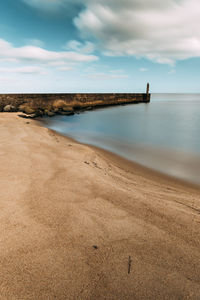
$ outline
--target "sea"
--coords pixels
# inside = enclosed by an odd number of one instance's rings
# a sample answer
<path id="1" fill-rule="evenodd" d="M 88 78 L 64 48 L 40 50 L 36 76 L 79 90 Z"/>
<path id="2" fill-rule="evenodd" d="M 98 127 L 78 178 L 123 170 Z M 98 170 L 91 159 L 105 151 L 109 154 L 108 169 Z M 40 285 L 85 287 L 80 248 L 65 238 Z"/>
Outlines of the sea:
<path id="1" fill-rule="evenodd" d="M 72 138 L 79 142 L 99 147 L 117 154 L 129 160 L 171 176 L 200 185 L 200 94 L 151 94 L 151 103 L 143 104 L 132 104 L 100 108 L 71 116 L 56 116 L 52 118 L 45 118 L 44 122 L 47 127 Z"/>

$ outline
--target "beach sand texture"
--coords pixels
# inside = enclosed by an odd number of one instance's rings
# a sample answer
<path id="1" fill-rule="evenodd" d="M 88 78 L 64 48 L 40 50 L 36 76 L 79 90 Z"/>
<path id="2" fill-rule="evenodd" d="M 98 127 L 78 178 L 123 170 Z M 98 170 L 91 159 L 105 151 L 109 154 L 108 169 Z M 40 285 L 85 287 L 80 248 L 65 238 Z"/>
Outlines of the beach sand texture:
<path id="1" fill-rule="evenodd" d="M 82 300 L 111 299 L 115 300 L 122 299 L 200 299 L 200 193 L 199 189 L 155 173 L 100 150 L 84 145 L 79 144 L 48 129 L 40 126 L 36 121 L 19 118 L 16 113 L 0 113 L 0 299 L 23 300 L 78 299 Z"/>

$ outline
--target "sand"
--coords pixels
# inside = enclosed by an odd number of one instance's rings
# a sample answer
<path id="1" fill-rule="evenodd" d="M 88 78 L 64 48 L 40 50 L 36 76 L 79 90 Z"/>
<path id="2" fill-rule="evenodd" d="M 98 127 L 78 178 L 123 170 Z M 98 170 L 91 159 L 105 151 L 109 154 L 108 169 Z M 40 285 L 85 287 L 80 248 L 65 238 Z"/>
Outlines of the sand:
<path id="1" fill-rule="evenodd" d="M 105 299 L 200 299 L 200 191 L 198 187 L 186 184 L 138 166 L 116 156 L 88 146 L 79 144 L 48 129 L 40 126 L 37 121 L 19 118 L 16 113 L 0 113 L 0 299 L 21 300 L 78 299 L 82 300 Z"/>

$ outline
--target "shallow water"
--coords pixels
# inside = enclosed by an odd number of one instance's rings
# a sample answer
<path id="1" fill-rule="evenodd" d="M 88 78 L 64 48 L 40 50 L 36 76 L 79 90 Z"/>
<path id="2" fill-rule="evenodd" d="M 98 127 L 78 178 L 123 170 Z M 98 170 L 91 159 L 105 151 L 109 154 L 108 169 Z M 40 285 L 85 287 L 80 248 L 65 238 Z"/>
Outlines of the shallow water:
<path id="1" fill-rule="evenodd" d="M 200 94 L 152 94 L 151 103 L 147 104 L 142 104 L 110 107 L 86 112 L 72 116 L 57 116 L 53 118 L 45 119 L 45 125 L 50 128 L 67 135 L 80 142 L 94 145 L 113 152 L 143 165 L 170 175 L 192 182 L 200 184 L 200 137 L 199 133 L 200 127 Z"/>

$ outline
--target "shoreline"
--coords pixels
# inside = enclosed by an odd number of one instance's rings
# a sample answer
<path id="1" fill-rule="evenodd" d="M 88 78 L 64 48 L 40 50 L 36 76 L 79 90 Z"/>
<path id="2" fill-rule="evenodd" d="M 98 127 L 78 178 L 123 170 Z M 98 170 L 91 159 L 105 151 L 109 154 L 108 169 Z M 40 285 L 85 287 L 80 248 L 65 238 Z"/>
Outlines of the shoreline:
<path id="1" fill-rule="evenodd" d="M 51 129 L 45 126 L 42 119 L 35 120 L 41 123 L 39 126 L 43 126 L 41 127 L 47 128 L 55 134 L 59 136 L 59 135 L 68 139 L 72 141 L 77 144 L 84 145 L 100 153 L 101 153 L 116 163 L 120 165 L 125 165 L 126 167 L 125 168 L 129 169 L 131 172 L 136 171 L 141 175 L 147 174 L 148 177 L 152 177 L 153 180 L 159 180 L 163 182 L 163 183 L 168 182 L 171 184 L 175 184 L 193 189 L 194 189 L 200 192 L 200 184 L 195 183 L 191 181 L 186 180 L 179 178 L 149 167 L 141 164 L 133 160 L 129 160 L 129 159 L 121 155 L 100 147 L 78 141 L 72 137 L 67 135 L 68 134 L 63 134 L 53 129 Z"/>
<path id="2" fill-rule="evenodd" d="M 102 148 L 97 147 L 88 145 L 83 143 L 83 145 L 87 145 L 95 149 L 100 152 L 101 152 L 110 159 L 120 165 L 117 166 L 120 167 L 121 165 L 125 165 L 124 169 L 126 169 L 130 171 L 131 172 L 137 172 L 138 175 L 144 176 L 145 173 L 147 177 L 151 177 L 153 181 L 154 181 L 158 180 L 163 182 L 163 184 L 167 183 L 171 185 L 177 185 L 187 187 L 187 188 L 196 190 L 200 192 L 200 185 L 194 183 L 186 180 L 181 179 L 177 177 L 169 175 L 155 169 L 152 169 L 135 161 L 132 161 L 122 156 L 107 150 L 105 150 Z"/>
<path id="3" fill-rule="evenodd" d="M 1 209 L 0 228 L 1 249 L 0 254 L 0 298 L 20 300 L 67 299 L 175 299 L 200 299 L 200 233 L 199 229 L 200 193 L 199 188 L 178 181 L 128 161 L 116 155 L 92 146 L 84 145 L 42 126 L 37 121 L 19 118 L 16 113 L 1 113 L 0 118 L 0 156 L 1 160 L 0 177 L 0 187 L 1 191 L 0 204 Z"/>
<path id="4" fill-rule="evenodd" d="M 120 165 L 122 165 L 121 164 L 126 166 L 125 168 L 131 171 L 132 172 L 136 172 L 142 176 L 142 175 L 146 174 L 148 176 L 146 177 L 151 177 L 153 181 L 154 181 L 158 180 L 163 182 L 163 184 L 167 182 L 171 185 L 175 185 L 184 186 L 184 188 L 194 189 L 200 192 L 200 184 L 196 184 L 190 181 L 185 180 L 177 177 L 176 176 L 172 176 L 155 169 L 151 168 L 150 168 L 135 161 L 130 160 L 120 155 L 108 150 L 88 144 L 80 143 L 81 144 L 86 145 L 97 150 L 97 151 L 101 152 L 110 159 L 111 159 Z M 76 139 L 75 142 L 77 142 Z"/>

